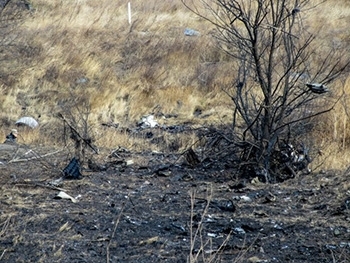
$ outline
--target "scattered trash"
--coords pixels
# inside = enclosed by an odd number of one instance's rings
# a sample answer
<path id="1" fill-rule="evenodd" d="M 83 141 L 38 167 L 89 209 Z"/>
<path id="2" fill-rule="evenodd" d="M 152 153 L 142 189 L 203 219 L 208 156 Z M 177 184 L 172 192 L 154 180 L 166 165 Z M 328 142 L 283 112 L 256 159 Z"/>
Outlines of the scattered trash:
<path id="1" fill-rule="evenodd" d="M 282 223 L 278 224 L 279 223 L 275 223 L 273 226 L 273 228 L 277 229 L 278 230 L 283 230 Z"/>
<path id="2" fill-rule="evenodd" d="M 350 248 L 350 242 L 340 242 L 340 243 L 339 247 L 342 248 L 346 248 L 346 247 Z"/>
<path id="3" fill-rule="evenodd" d="M 283 143 L 285 144 L 280 146 L 279 158 L 281 163 L 284 163 L 291 174 L 293 178 L 297 172 L 301 171 L 307 174 L 311 173 L 311 168 L 310 170 L 309 165 L 312 161 L 312 160 L 309 155 L 309 150 L 302 142 L 296 149 L 292 144 L 288 143 Z"/>
<path id="4" fill-rule="evenodd" d="M 37 127 L 38 127 L 39 124 L 38 123 L 34 118 L 30 117 L 21 117 L 21 118 L 17 120 L 15 124 L 19 126 L 24 125 L 22 126 L 27 126 L 33 129 Z"/>
<path id="5" fill-rule="evenodd" d="M 317 83 L 307 83 L 306 86 L 313 92 L 317 94 L 322 94 L 328 92 L 329 92 L 329 90 L 325 85 Z"/>
<path id="6" fill-rule="evenodd" d="M 89 79 L 85 77 L 80 77 L 82 78 L 78 78 L 75 82 L 77 84 L 84 84 L 89 82 Z"/>
<path id="7" fill-rule="evenodd" d="M 126 162 L 126 166 L 129 166 L 135 163 L 134 162 L 133 160 L 127 160 Z"/>
<path id="8" fill-rule="evenodd" d="M 54 186 L 55 187 L 59 187 L 63 185 L 63 177 L 60 178 L 49 182 L 48 185 Z"/>
<path id="9" fill-rule="evenodd" d="M 218 201 L 212 201 L 212 203 L 211 204 L 216 207 L 223 211 L 228 212 L 235 212 L 236 208 L 232 201 L 233 200 L 220 200 Z"/>
<path id="10" fill-rule="evenodd" d="M 144 129 L 147 128 L 154 128 L 159 126 L 158 122 L 154 119 L 154 115 L 146 115 L 145 117 L 144 115 L 138 123 L 138 126 Z"/>
<path id="11" fill-rule="evenodd" d="M 337 249 L 337 246 L 333 244 L 327 244 L 325 245 L 326 249 L 333 250 Z"/>
<path id="12" fill-rule="evenodd" d="M 64 175 L 64 178 L 69 179 L 80 179 L 82 175 L 81 172 L 80 164 L 79 160 L 74 157 L 73 157 L 70 162 L 65 168 L 63 171 Z"/>
<path id="13" fill-rule="evenodd" d="M 187 28 L 184 30 L 184 34 L 187 36 L 199 36 L 200 34 L 199 32 L 193 29 Z"/>
<path id="14" fill-rule="evenodd" d="M 240 227 L 236 227 L 233 229 L 236 234 L 245 235 L 246 233 L 244 229 Z"/>
<path id="15" fill-rule="evenodd" d="M 77 201 L 75 198 L 62 191 L 61 191 L 56 195 L 55 199 L 69 199 L 74 203 L 78 202 Z"/>
<path id="16" fill-rule="evenodd" d="M 240 196 L 240 199 L 245 202 L 250 202 L 253 200 L 248 196 Z"/>
<path id="17" fill-rule="evenodd" d="M 137 226 L 142 226 L 140 225 L 145 224 L 148 222 L 139 221 L 141 220 L 134 219 L 129 216 L 126 216 L 126 220 L 127 222 Z"/>

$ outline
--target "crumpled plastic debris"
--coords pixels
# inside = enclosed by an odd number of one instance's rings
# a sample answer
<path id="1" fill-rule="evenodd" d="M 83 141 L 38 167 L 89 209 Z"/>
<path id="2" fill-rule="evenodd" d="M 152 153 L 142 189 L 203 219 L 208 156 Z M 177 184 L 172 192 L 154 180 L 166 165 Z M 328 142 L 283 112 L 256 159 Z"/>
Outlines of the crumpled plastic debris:
<path id="1" fill-rule="evenodd" d="M 139 125 L 140 127 L 145 129 L 146 128 L 154 128 L 159 126 L 158 122 L 154 119 L 154 115 L 145 115 L 145 117 L 144 115 L 138 123 L 138 127 Z"/>
<path id="2" fill-rule="evenodd" d="M 62 191 L 60 191 L 56 196 L 55 198 L 58 199 L 69 199 L 74 203 L 78 202 L 75 198 Z"/>
<path id="3" fill-rule="evenodd" d="M 68 165 L 64 168 L 63 172 L 64 174 L 64 178 L 69 179 L 77 179 L 81 178 L 82 174 L 81 173 L 80 163 L 79 160 L 74 157 L 73 157 Z"/>
<path id="4" fill-rule="evenodd" d="M 306 86 L 314 93 L 318 94 L 322 94 L 328 92 L 329 92 L 328 86 L 327 88 L 325 85 L 318 83 L 307 83 Z"/>
<path id="5" fill-rule="evenodd" d="M 199 36 L 200 34 L 199 32 L 193 29 L 187 28 L 184 30 L 184 34 L 187 36 Z"/>
<path id="6" fill-rule="evenodd" d="M 29 127 L 33 129 L 39 126 L 38 122 L 32 117 L 21 117 L 21 118 L 17 120 L 15 124 L 18 125 L 24 125 Z"/>

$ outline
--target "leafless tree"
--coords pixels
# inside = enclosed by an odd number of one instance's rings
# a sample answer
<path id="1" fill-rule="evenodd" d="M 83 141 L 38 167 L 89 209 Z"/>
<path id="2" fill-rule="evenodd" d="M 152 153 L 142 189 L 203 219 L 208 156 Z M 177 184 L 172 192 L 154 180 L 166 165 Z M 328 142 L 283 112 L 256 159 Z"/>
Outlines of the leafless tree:
<path id="1" fill-rule="evenodd" d="M 286 169 L 290 175 L 294 175 L 299 168 L 291 162 L 281 160 L 287 148 L 293 146 L 289 144 L 294 137 L 308 131 L 305 124 L 310 119 L 332 109 L 332 104 L 326 109 L 325 102 L 330 91 L 327 86 L 349 68 L 349 58 L 331 46 L 326 50 L 324 43 L 319 43 L 317 35 L 309 32 L 304 24 L 309 12 L 321 7 L 311 0 L 218 0 L 214 1 L 204 0 L 181 0 L 187 7 L 203 19 L 214 25 L 216 29 L 213 34 L 219 46 L 237 62 L 237 67 L 233 73 L 233 81 L 230 91 L 226 91 L 233 101 L 234 107 L 233 133 L 235 137 L 234 142 L 240 146 L 239 162 L 244 169 L 249 169 L 257 174 L 263 174 L 264 180 L 272 182 L 276 179 L 275 175 Z M 286 152 L 288 158 L 292 159 L 292 153 L 307 156 L 305 146 L 302 152 L 293 149 Z"/>

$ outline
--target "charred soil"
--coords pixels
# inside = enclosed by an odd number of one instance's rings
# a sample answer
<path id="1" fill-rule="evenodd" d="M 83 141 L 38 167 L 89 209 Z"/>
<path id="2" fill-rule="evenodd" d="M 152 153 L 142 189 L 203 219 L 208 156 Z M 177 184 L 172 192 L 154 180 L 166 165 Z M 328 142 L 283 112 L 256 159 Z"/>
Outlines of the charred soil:
<path id="1" fill-rule="evenodd" d="M 350 262 L 350 186 L 348 173 L 332 171 L 301 176 L 276 184 L 264 184 L 257 181 L 244 181 L 236 178 L 231 168 L 201 162 L 194 167 L 184 163 L 180 155 L 156 153 L 119 153 L 118 157 L 96 160 L 97 165 L 83 168 L 81 180 L 64 180 L 56 184 L 51 182 L 60 177 L 59 169 L 67 160 L 65 153 L 59 152 L 42 158 L 24 159 L 11 157 L 13 161 L 3 161 L 0 167 L 1 178 L 0 213 L 0 262 L 147 262 L 318 262 Z M 73 201 L 56 197 L 62 191 L 73 197 Z M 41 157 L 48 153 L 48 149 L 41 149 Z"/>

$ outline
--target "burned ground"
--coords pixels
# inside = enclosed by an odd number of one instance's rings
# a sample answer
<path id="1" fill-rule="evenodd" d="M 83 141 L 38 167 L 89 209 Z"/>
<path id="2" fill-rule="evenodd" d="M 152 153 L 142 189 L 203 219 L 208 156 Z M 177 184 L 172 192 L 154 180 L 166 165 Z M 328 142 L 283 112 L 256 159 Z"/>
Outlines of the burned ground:
<path id="1" fill-rule="evenodd" d="M 350 262 L 350 191 L 349 174 L 345 172 L 330 171 L 305 175 L 276 184 L 262 184 L 255 180 L 243 181 L 236 179 L 234 171 L 229 168 L 201 163 L 194 167 L 187 165 L 179 155 L 156 153 L 119 153 L 117 158 L 108 158 L 109 152 L 101 153 L 98 162 L 101 166 L 93 171 L 84 168 L 81 180 L 67 180 L 53 185 L 52 181 L 60 177 L 59 171 L 68 160 L 66 152 L 60 152 L 37 159 L 20 160 L 6 147 L 6 157 L 16 161 L 2 160 L 0 167 L 1 176 L 0 217 L 0 262 L 191 262 L 205 262 Z M 56 198 L 60 190 L 77 199 L 75 203 L 68 199 Z M 42 156 L 53 151 L 46 149 L 35 150 Z"/>

